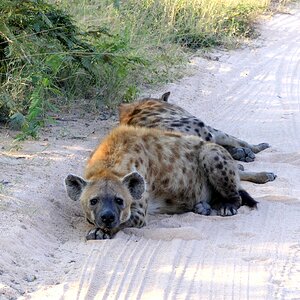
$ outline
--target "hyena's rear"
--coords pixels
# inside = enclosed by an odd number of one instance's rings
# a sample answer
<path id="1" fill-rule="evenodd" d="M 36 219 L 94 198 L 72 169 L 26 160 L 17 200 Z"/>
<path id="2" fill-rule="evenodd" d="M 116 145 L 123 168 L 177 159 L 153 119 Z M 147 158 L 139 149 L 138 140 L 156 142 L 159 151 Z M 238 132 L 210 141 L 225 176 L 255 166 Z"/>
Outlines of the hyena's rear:
<path id="1" fill-rule="evenodd" d="M 257 202 L 250 197 L 241 187 L 236 164 L 226 150 L 220 146 L 212 143 L 203 142 L 201 138 L 193 136 L 184 136 L 179 133 L 168 132 L 155 129 L 139 128 L 127 126 L 120 126 L 109 134 L 93 153 L 88 161 L 85 173 L 85 179 L 70 174 L 66 179 L 67 192 L 71 199 L 80 200 L 88 221 L 94 224 L 96 228 L 89 232 L 87 239 L 101 239 L 110 237 L 121 228 L 133 226 L 140 227 L 144 225 L 148 213 L 181 213 L 191 211 L 201 214 L 210 215 L 212 209 L 217 210 L 218 214 L 224 216 L 234 215 L 242 204 L 255 207 Z"/>

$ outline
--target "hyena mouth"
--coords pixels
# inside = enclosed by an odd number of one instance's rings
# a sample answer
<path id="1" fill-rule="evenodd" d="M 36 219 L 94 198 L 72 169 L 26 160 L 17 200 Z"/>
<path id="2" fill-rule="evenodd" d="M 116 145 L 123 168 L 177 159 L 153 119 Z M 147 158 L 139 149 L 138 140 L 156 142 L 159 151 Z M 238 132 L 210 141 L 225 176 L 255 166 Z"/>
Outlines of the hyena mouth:
<path id="1" fill-rule="evenodd" d="M 117 228 L 120 225 L 117 222 L 116 223 L 108 224 L 103 224 L 103 223 L 101 224 L 97 223 L 95 224 L 97 228 L 101 229 L 102 231 L 108 233 L 106 232 L 110 232 L 113 229 Z"/>

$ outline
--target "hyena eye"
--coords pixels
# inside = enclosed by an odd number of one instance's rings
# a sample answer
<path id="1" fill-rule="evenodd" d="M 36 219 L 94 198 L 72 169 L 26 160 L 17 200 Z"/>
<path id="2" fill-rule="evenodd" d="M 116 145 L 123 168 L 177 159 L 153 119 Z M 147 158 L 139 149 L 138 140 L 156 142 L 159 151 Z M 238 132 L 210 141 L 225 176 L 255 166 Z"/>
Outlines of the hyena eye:
<path id="1" fill-rule="evenodd" d="M 118 205 L 123 205 L 124 202 L 123 199 L 122 199 L 118 197 L 117 198 L 116 196 L 115 201 Z"/>
<path id="2" fill-rule="evenodd" d="M 96 205 L 98 201 L 98 199 L 91 199 L 90 202 L 91 205 Z"/>

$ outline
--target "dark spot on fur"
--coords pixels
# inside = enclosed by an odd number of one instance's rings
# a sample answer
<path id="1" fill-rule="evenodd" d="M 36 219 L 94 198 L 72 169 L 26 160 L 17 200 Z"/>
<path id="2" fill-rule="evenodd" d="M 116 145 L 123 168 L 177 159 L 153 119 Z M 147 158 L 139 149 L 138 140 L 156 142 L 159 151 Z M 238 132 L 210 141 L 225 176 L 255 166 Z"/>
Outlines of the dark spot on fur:
<path id="1" fill-rule="evenodd" d="M 145 215 L 143 211 L 137 210 L 136 213 L 144 217 L 144 215 Z"/>
<path id="2" fill-rule="evenodd" d="M 167 186 L 168 185 L 170 180 L 168 179 L 170 178 L 164 178 L 166 179 L 162 180 L 162 183 L 161 181 L 162 185 Z"/>
<path id="3" fill-rule="evenodd" d="M 148 117 L 154 117 L 158 116 L 159 117 L 160 116 L 159 113 L 156 113 L 152 112 L 154 113 L 150 113 L 149 112 Z"/>
<path id="4" fill-rule="evenodd" d="M 155 191 L 156 187 L 154 183 L 152 185 L 152 191 Z"/>
<path id="5" fill-rule="evenodd" d="M 132 114 L 133 115 L 139 114 L 141 111 L 141 109 L 137 108 L 135 109 L 134 110 Z"/>
<path id="6" fill-rule="evenodd" d="M 166 111 L 166 109 L 162 108 L 160 108 L 157 110 L 161 113 L 167 112 Z"/>
<path id="7" fill-rule="evenodd" d="M 227 183 L 229 180 L 228 176 L 225 176 L 224 179 Z"/>
<path id="8" fill-rule="evenodd" d="M 157 144 L 156 146 L 157 150 L 161 151 L 162 149 L 162 145 L 161 144 Z"/>
<path id="9" fill-rule="evenodd" d="M 221 169 L 223 169 L 223 165 L 220 161 L 220 163 L 216 165 L 216 168 Z"/>
<path id="10" fill-rule="evenodd" d="M 172 205 L 173 204 L 173 200 L 171 199 L 166 199 L 165 202 L 167 205 Z"/>
<path id="11" fill-rule="evenodd" d="M 185 153 L 185 156 L 187 160 L 191 161 L 193 158 L 193 153 Z"/>
<path id="12" fill-rule="evenodd" d="M 171 126 L 177 127 L 181 127 L 184 125 L 180 123 L 172 123 Z"/>
<path id="13" fill-rule="evenodd" d="M 210 141 L 212 139 L 208 137 L 205 138 L 206 141 Z"/>
<path id="14" fill-rule="evenodd" d="M 205 126 L 203 122 L 201 120 L 199 123 L 198 121 L 198 126 L 203 127 Z"/>
<path id="15" fill-rule="evenodd" d="M 215 161 L 219 161 L 219 157 L 217 156 L 215 156 L 214 159 Z"/>
<path id="16" fill-rule="evenodd" d="M 222 171 L 222 175 L 225 176 L 226 174 L 226 172 L 224 171 Z"/>
<path id="17" fill-rule="evenodd" d="M 175 163 L 175 158 L 176 157 L 172 156 L 170 158 L 169 156 L 169 161 L 171 164 Z"/>

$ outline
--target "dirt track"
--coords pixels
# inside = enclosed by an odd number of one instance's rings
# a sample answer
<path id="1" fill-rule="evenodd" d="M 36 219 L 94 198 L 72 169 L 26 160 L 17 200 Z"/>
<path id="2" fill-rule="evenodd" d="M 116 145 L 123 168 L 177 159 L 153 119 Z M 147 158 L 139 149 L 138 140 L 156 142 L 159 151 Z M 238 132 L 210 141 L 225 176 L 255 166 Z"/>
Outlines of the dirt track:
<path id="1" fill-rule="evenodd" d="M 116 122 L 88 118 L 84 120 L 70 115 L 46 131 L 41 140 L 23 142 L 20 149 L 12 146 L 11 132 L 0 128 L 1 155 L 0 160 L 0 232 L 0 299 L 16 299 L 22 296 L 27 299 L 212 299 L 300 299 L 300 182 L 300 5 L 290 13 L 278 15 L 261 25 L 262 37 L 252 46 L 239 51 L 213 53 L 210 59 L 194 58 L 192 64 L 196 70 L 195 75 L 163 88 L 171 91 L 170 101 L 179 104 L 215 127 L 253 143 L 268 142 L 272 147 L 257 155 L 256 161 L 245 165 L 246 169 L 274 171 L 278 176 L 275 181 L 264 185 L 244 183 L 245 188 L 260 202 L 257 212 L 243 207 L 235 217 L 206 217 L 190 213 L 172 216 L 163 215 L 152 217 L 148 226 L 142 229 L 128 229 L 120 233 L 112 240 L 85 243 L 84 236 L 89 227 L 85 221 L 79 205 L 66 197 L 62 181 L 68 173 L 82 174 L 84 163 L 90 152 Z"/>

